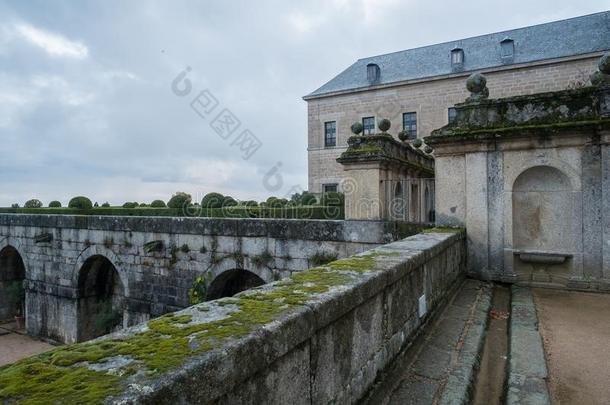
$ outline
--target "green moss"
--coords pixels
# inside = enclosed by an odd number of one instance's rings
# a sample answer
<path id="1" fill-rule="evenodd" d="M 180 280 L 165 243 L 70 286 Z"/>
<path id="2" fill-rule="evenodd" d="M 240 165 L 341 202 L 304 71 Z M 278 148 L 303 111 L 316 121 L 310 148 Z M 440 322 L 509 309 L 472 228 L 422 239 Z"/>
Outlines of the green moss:
<path id="1" fill-rule="evenodd" d="M 422 233 L 456 233 L 460 232 L 464 230 L 464 228 L 456 227 L 433 227 L 435 228 L 431 228 L 423 230 Z"/>
<path id="2" fill-rule="evenodd" d="M 43 362 L 36 358 L 32 358 L 7 367 L 0 368 L 0 399 L 1 403 L 32 404 L 101 404 L 106 397 L 119 393 L 119 377 L 96 371 L 90 370 L 84 367 L 66 368 Z"/>
<path id="3" fill-rule="evenodd" d="M 216 301 L 215 305 L 236 308 L 223 319 L 194 324 L 190 314 L 171 314 L 149 321 L 147 330 L 126 337 L 65 346 L 43 354 L 0 368 L 0 402 L 26 404 L 57 403 L 74 404 L 79 403 L 100 404 L 108 397 L 122 392 L 126 383 L 124 376 L 144 372 L 140 378 L 149 378 L 180 366 L 190 357 L 213 349 L 229 339 L 243 337 L 262 325 L 270 323 L 280 314 L 310 300 L 312 295 L 327 292 L 334 286 L 347 284 L 356 277 L 352 272 L 359 273 L 370 271 L 375 267 L 375 259 L 381 256 L 391 256 L 398 253 L 375 253 L 336 261 L 324 266 L 297 273 L 286 280 L 275 284 L 275 289 L 263 289 L 231 299 Z M 118 356 L 133 360 L 118 370 L 122 377 L 88 369 L 87 365 L 103 363 Z M 196 309 L 206 313 L 209 307 L 201 306 Z"/>
<path id="4" fill-rule="evenodd" d="M 382 252 L 374 252 L 369 254 L 360 256 L 354 256 L 329 263 L 327 266 L 328 267 L 334 270 L 343 271 L 353 271 L 359 273 L 371 272 L 375 266 L 375 258 L 382 256 L 395 256 L 399 254 L 396 252 L 380 253 Z"/>
<path id="5" fill-rule="evenodd" d="M 337 260 L 338 255 L 334 252 L 317 252 L 314 254 L 308 259 L 310 264 L 316 267 L 319 266 L 329 263 L 333 261 Z"/>
<path id="6" fill-rule="evenodd" d="M 116 394 L 122 390 L 120 377 L 88 369 L 86 364 L 99 364 L 117 356 L 123 356 L 134 360 L 128 368 L 131 373 L 138 369 L 150 376 L 175 368 L 183 364 L 188 357 L 210 350 L 229 338 L 237 338 L 251 332 L 256 326 L 271 322 L 276 314 L 287 308 L 285 304 L 270 302 L 262 302 L 239 300 L 234 303 L 239 308 L 225 319 L 199 324 L 191 324 L 192 315 L 168 315 L 148 322 L 148 330 L 123 339 L 78 344 L 67 346 L 0 368 L 0 402 L 7 403 L 33 404 L 50 403 L 80 403 L 95 404 L 102 403 L 103 399 Z"/>

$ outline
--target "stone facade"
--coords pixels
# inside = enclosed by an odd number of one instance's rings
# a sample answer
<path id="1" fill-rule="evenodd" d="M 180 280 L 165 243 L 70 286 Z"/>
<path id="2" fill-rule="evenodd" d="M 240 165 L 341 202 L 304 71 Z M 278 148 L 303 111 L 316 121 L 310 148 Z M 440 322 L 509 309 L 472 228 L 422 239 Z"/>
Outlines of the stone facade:
<path id="1" fill-rule="evenodd" d="M 270 282 L 316 265 L 316 256 L 345 257 L 416 232 L 421 228 L 407 224 L 351 221 L 217 219 L 201 218 L 89 217 L 83 216 L 1 214 L 0 219 L 0 271 L 4 276 L 0 281 L 0 289 L 8 286 L 3 280 L 13 280 L 19 272 L 17 258 L 22 262 L 22 276 L 26 282 L 26 326 L 29 334 L 64 342 L 75 342 L 98 336 L 90 322 L 90 313 L 101 310 L 96 303 L 102 296 L 113 301 L 113 307 L 122 308 L 123 327 L 189 306 L 189 291 L 196 276 L 203 276 L 209 292 L 221 275 L 237 270 L 257 278 L 262 283 Z M 13 316 L 7 307 L 0 315 Z"/>
<path id="2" fill-rule="evenodd" d="M 345 218 L 349 220 L 403 220 L 415 223 L 433 222 L 434 196 L 434 161 L 432 157 L 406 143 L 399 142 L 387 133 L 381 133 L 376 135 L 354 136 L 349 139 L 349 148 L 336 160 L 345 167 L 346 175 L 343 185 L 345 196 Z"/>
<path id="3" fill-rule="evenodd" d="M 468 231 L 469 271 L 479 277 L 537 285 L 591 289 L 610 290 L 610 185 L 608 178 L 610 167 L 610 87 L 591 87 L 580 89 L 458 104 L 456 122 L 434 132 L 425 142 L 435 147 L 436 165 L 436 224 L 466 226 Z M 494 84 L 491 76 L 487 83 Z"/>
<path id="4" fill-rule="evenodd" d="M 355 122 L 361 122 L 363 117 L 389 118 L 394 126 L 389 132 L 395 136 L 402 130 L 402 114 L 408 112 L 417 112 L 417 136 L 421 138 L 430 135 L 431 131 L 448 124 L 448 108 L 465 100 L 468 95 L 464 82 L 469 73 L 460 73 L 427 79 L 415 80 L 383 86 L 373 86 L 369 89 L 311 98 L 306 98 L 308 105 L 308 149 L 309 191 L 316 193 L 323 192 L 323 185 L 336 183 L 340 185 L 345 177 L 342 165 L 335 160 L 347 149 L 347 140 L 351 135 L 350 126 Z M 497 98 L 551 91 L 558 91 L 588 81 L 589 75 L 595 71 L 599 54 L 519 65 L 512 65 L 499 68 L 482 70 L 488 79 L 490 97 Z M 336 121 L 337 147 L 324 148 L 324 122 Z"/>
<path id="5" fill-rule="evenodd" d="M 44 355 L 26 360 L 34 367 L 59 371 L 44 379 L 36 392 L 25 392 L 17 398 L 36 403 L 59 397 L 67 403 L 102 402 L 109 404 L 354 404 L 366 393 L 377 377 L 402 349 L 409 345 L 464 276 L 466 261 L 464 231 L 419 234 L 315 269 L 308 270 L 285 280 L 227 298 L 201 304 L 78 347 L 76 358 L 70 356 L 74 346 L 58 349 L 53 356 Z M 0 377 L 10 388 L 9 392 L 19 392 L 19 385 L 29 369 L 18 363 L 0 371 Z M 91 380 L 80 389 L 64 388 L 55 379 L 71 380 L 84 375 Z M 0 398 L 11 403 L 16 397 L 10 395 Z M 147 341 L 143 352 L 142 339 Z M 167 342 L 172 342 L 169 352 Z"/>

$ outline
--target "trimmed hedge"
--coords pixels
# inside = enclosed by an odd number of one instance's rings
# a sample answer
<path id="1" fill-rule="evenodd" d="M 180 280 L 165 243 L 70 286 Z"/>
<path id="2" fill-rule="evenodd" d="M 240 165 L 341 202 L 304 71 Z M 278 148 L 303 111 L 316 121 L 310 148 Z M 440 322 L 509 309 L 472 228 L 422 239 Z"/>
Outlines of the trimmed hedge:
<path id="1" fill-rule="evenodd" d="M 344 219 L 344 211 L 342 207 L 306 206 L 276 208 L 253 206 L 236 206 L 223 208 L 205 209 L 198 207 L 192 207 L 192 216 L 220 218 L 274 218 L 297 219 Z M 183 209 L 141 207 L 135 208 L 125 208 L 115 207 L 107 208 L 101 207 L 88 209 L 66 208 L 0 208 L 0 213 L 42 214 L 61 215 L 98 215 L 121 216 L 152 216 L 175 217 L 186 216 Z"/>
<path id="2" fill-rule="evenodd" d="M 69 201 L 68 207 L 71 208 L 84 210 L 88 209 L 92 209 L 93 206 L 91 201 L 89 198 L 82 196 L 78 196 L 73 198 Z"/>

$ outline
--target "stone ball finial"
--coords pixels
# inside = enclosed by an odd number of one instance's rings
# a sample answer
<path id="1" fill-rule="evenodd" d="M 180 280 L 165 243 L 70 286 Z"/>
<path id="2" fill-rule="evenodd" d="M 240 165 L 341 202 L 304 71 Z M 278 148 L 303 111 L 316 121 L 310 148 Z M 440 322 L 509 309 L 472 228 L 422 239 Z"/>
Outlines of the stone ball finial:
<path id="1" fill-rule="evenodd" d="M 424 148 L 424 152 L 428 154 L 432 153 L 433 152 L 433 148 L 431 146 L 427 145 Z"/>
<path id="2" fill-rule="evenodd" d="M 385 119 L 381 119 L 378 124 L 378 128 L 384 133 L 390 129 L 391 125 L 391 124 L 390 120 L 383 118 Z"/>
<path id="3" fill-rule="evenodd" d="M 598 63 L 598 70 L 593 73 L 590 77 L 591 84 L 595 86 L 605 86 L 610 85 L 610 53 L 605 53 L 600 59 Z"/>
<path id="4" fill-rule="evenodd" d="M 471 96 L 466 100 L 471 101 L 476 101 L 487 98 L 489 94 L 488 89 L 486 85 L 487 81 L 485 77 L 480 73 L 477 72 L 470 75 L 466 82 L 466 88 L 471 92 Z"/>
<path id="5" fill-rule="evenodd" d="M 409 136 L 407 131 L 403 130 L 398 133 L 398 137 L 401 141 L 406 142 L 408 140 Z"/>
<path id="6" fill-rule="evenodd" d="M 598 65 L 599 71 L 607 75 L 610 75 L 610 52 L 603 54 L 598 63 Z"/>
<path id="7" fill-rule="evenodd" d="M 358 135 L 362 133 L 363 131 L 363 127 L 362 123 L 358 122 L 356 122 L 351 125 L 351 130 L 353 134 Z"/>
<path id="8" fill-rule="evenodd" d="M 417 138 L 413 140 L 412 145 L 413 147 L 418 148 L 422 146 L 423 142 L 420 138 Z"/>

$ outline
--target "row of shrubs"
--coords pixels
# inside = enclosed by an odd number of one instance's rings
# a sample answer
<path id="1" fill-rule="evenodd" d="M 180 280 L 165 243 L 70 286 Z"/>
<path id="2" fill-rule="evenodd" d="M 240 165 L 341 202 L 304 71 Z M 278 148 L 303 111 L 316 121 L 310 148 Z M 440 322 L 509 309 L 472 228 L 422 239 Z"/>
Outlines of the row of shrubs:
<path id="1" fill-rule="evenodd" d="M 299 219 L 344 219 L 344 207 L 329 206 L 289 206 L 277 208 L 254 206 L 240 206 L 216 208 L 202 208 L 198 206 L 192 206 L 187 209 L 142 207 L 132 208 L 112 207 L 108 208 L 102 207 L 95 207 L 86 209 L 74 208 L 0 208 L 0 213 L 45 214 L 80 215 L 104 215 L 127 216 L 198 217 L 233 218 L 276 218 Z"/>
<path id="2" fill-rule="evenodd" d="M 210 193 L 205 195 L 200 203 L 192 201 L 191 195 L 183 192 L 178 192 L 171 197 L 167 204 L 161 200 L 155 200 L 149 204 L 134 202 L 127 202 L 121 207 L 112 207 L 107 202 L 100 205 L 83 196 L 74 197 L 69 202 L 67 208 L 62 208 L 60 201 L 52 201 L 47 208 L 43 208 L 42 202 L 37 199 L 28 200 L 22 209 L 16 203 L 10 208 L 0 209 L 0 212 L 21 213 L 33 213 L 62 214 L 97 215 L 167 216 L 195 216 L 218 217 L 253 218 L 285 218 L 342 219 L 344 210 L 344 199 L 343 194 L 334 192 L 322 194 L 319 203 L 314 195 L 306 192 L 294 194 L 290 200 L 270 196 L 266 201 L 260 203 L 253 200 L 239 201 L 229 196 L 225 196 L 219 193 Z"/>
<path id="3" fill-rule="evenodd" d="M 147 207 L 156 208 L 165 208 L 184 209 L 188 207 L 199 207 L 207 209 L 242 206 L 247 207 L 262 207 L 275 208 L 318 205 L 323 206 L 344 206 L 344 201 L 343 194 L 335 192 L 326 193 L 321 196 L 319 203 L 314 195 L 306 192 L 294 194 L 290 200 L 284 198 L 270 197 L 265 201 L 260 203 L 254 200 L 238 201 L 230 196 L 225 196 L 219 193 L 214 192 L 206 194 L 200 202 L 193 202 L 190 194 L 182 192 L 176 192 L 167 203 L 161 200 L 154 200 L 150 204 L 134 202 L 126 202 L 121 207 L 130 209 Z M 100 206 L 97 202 L 93 203 L 89 198 L 82 196 L 78 196 L 71 199 L 68 204 L 68 208 L 82 209 L 103 208 L 111 208 L 110 204 L 107 201 Z M 37 199 L 32 199 L 25 202 L 24 208 L 34 209 L 43 208 L 43 203 Z M 62 204 L 58 201 L 51 201 L 48 206 L 50 208 L 61 208 Z M 19 208 L 19 204 L 13 204 L 11 208 Z"/>

